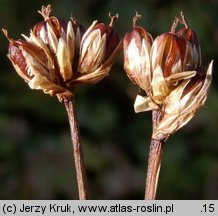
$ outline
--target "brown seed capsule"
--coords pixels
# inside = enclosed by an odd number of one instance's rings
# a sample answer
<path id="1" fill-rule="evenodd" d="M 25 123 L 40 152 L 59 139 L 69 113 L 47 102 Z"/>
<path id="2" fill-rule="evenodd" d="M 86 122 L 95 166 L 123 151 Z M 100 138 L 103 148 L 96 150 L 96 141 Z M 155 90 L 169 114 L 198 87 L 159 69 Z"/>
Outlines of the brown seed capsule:
<path id="1" fill-rule="evenodd" d="M 152 89 L 152 95 L 153 99 L 156 103 L 161 105 L 166 97 L 170 92 L 171 90 L 175 88 L 179 81 L 193 77 L 196 73 L 193 68 L 188 68 L 193 70 L 191 71 L 187 71 L 187 67 L 193 59 L 187 58 L 187 53 L 189 53 L 191 48 L 188 42 L 183 38 L 174 33 L 165 33 L 155 39 L 151 49 L 151 73 L 152 79 L 151 83 Z"/>
<path id="2" fill-rule="evenodd" d="M 189 65 L 185 65 L 187 70 L 194 69 L 198 68 L 201 64 L 201 56 L 200 45 L 199 45 L 196 33 L 189 28 L 183 28 L 178 31 L 177 34 L 184 38 L 186 41 L 190 43 L 191 51 L 191 52 L 186 54 L 187 56 L 186 55 L 187 60 L 189 58 L 192 60 Z"/>
<path id="3" fill-rule="evenodd" d="M 114 21 L 118 16 L 118 15 L 111 17 L 111 22 L 108 26 L 102 23 L 97 24 L 97 21 L 94 21 L 90 27 L 88 28 L 83 37 L 81 42 L 79 60 L 77 72 L 78 72 L 78 78 L 74 81 L 77 82 L 96 83 L 105 77 L 108 73 L 113 63 L 120 52 L 122 48 L 122 40 L 120 40 L 118 34 L 113 30 L 112 26 Z"/>
<path id="4" fill-rule="evenodd" d="M 154 72 L 157 67 L 161 67 L 163 74 L 164 77 L 168 77 L 172 74 L 178 73 L 184 71 L 182 65 L 183 60 L 184 60 L 186 45 L 186 41 L 182 38 L 173 33 L 165 33 L 160 36 L 156 38 L 154 42 L 152 47 L 151 54 L 152 68 Z"/>
<path id="5" fill-rule="evenodd" d="M 189 28 L 187 23 L 183 14 L 181 12 L 182 20 L 177 18 L 176 17 L 171 29 L 171 32 L 163 34 L 156 38 L 152 46 L 151 52 L 152 76 L 152 88 L 153 100 L 158 104 L 162 104 L 165 98 L 182 80 L 189 79 L 195 75 L 200 65 L 200 46 L 199 46 L 196 34 Z M 175 33 L 175 32 L 178 22 L 181 22 L 186 27 Z"/>
<path id="6" fill-rule="evenodd" d="M 27 63 L 25 58 L 22 53 L 22 52 L 10 38 L 9 40 L 11 41 L 9 45 L 8 54 L 8 56 L 11 61 L 13 65 L 16 69 L 18 73 L 24 80 L 28 82 L 32 77 L 28 72 Z M 7 31 L 5 30 L 3 30 L 5 34 L 6 35 L 7 35 Z"/>
<path id="7" fill-rule="evenodd" d="M 46 58 L 44 51 L 35 45 L 24 40 L 19 40 L 15 41 L 8 36 L 7 30 L 3 29 L 4 35 L 8 38 L 9 42 L 8 56 L 11 61 L 13 65 L 16 69 L 18 73 L 26 82 L 30 81 L 34 76 L 35 75 L 31 73 L 31 69 L 28 62 L 26 58 L 26 52 L 31 53 L 31 54 L 39 64 L 41 64 L 42 69 L 40 71 L 43 75 L 43 73 L 47 74 L 49 72 L 43 67 L 45 67 L 44 62 Z"/>
<path id="8" fill-rule="evenodd" d="M 136 22 L 140 17 L 140 16 L 137 12 L 135 16 L 133 19 L 133 26 L 132 30 L 125 35 L 123 44 L 124 54 L 124 68 L 128 76 L 133 83 L 139 85 L 140 87 L 141 88 L 145 90 L 148 95 L 149 95 L 149 91 L 150 87 L 149 88 L 150 76 L 150 51 L 152 43 L 153 40 L 151 35 L 145 30 L 140 26 L 136 26 Z"/>

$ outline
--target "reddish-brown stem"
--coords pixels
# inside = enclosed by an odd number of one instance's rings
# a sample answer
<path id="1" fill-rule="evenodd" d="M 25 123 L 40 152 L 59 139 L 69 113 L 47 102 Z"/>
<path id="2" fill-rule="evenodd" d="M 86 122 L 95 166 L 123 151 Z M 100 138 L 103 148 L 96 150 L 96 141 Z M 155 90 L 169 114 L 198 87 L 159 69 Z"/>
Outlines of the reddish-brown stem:
<path id="1" fill-rule="evenodd" d="M 76 115 L 75 102 L 74 98 L 66 98 L 64 99 L 64 103 L 68 116 L 70 125 L 71 135 L 72 144 L 73 148 L 73 152 L 75 164 L 77 180 L 78 187 L 79 197 L 80 200 L 84 200 L 88 199 L 87 186 L 86 176 L 85 171 L 83 156 L 82 148 L 81 144 L 80 139 L 79 129 Z"/>
<path id="2" fill-rule="evenodd" d="M 154 200 L 156 196 L 156 192 L 158 183 L 159 173 L 161 165 L 162 154 L 163 148 L 163 142 L 159 140 L 156 140 L 152 139 L 151 141 L 149 155 L 147 173 L 146 184 L 145 195 L 145 199 L 148 200 Z"/>
<path id="3" fill-rule="evenodd" d="M 151 139 L 149 154 L 148 163 L 147 174 L 145 192 L 145 199 L 148 200 L 154 200 L 156 196 L 156 192 L 158 183 L 159 173 L 161 165 L 162 156 L 164 140 L 159 140 Z M 156 111 L 153 111 L 152 117 L 153 125 L 153 132 L 154 130 L 161 119 L 162 115 L 162 111 L 160 110 Z"/>

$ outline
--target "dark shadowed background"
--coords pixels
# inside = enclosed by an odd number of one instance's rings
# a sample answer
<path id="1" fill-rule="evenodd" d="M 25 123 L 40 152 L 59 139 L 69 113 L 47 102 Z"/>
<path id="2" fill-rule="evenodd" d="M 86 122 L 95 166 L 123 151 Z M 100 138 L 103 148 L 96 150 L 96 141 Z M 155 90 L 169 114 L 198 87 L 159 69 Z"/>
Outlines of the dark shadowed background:
<path id="1" fill-rule="evenodd" d="M 179 16 L 182 9 L 190 25 L 198 35 L 201 46 L 203 64 L 207 64 L 213 58 L 215 62 L 213 76 L 213 81 L 206 104 L 189 123 L 169 139 L 164 148 L 164 153 L 157 195 L 157 199 L 218 199 L 218 77 L 216 73 L 218 58 L 218 0 L 167 1 L 161 0 L 136 0 L 132 1 L 110 0 L 60 0 L 53 1 L 31 0 L 0 0 L 0 26 L 6 28 L 14 39 L 21 38 L 20 33 L 29 34 L 30 28 L 43 19 L 37 12 L 43 5 L 52 4 L 54 15 L 67 20 L 72 13 L 86 28 L 96 19 L 102 22 L 109 22 L 108 12 L 119 13 L 119 18 L 114 27 L 122 38 L 132 27 L 132 18 L 137 10 L 143 17 L 138 23 L 143 26 L 155 37 L 161 33 L 169 31 L 175 16 Z M 8 43 L 4 36 L 0 33 L 0 175 L 0 199 L 77 199 L 77 192 L 68 121 L 64 107 L 57 99 L 46 95 L 41 91 L 31 90 L 28 86 L 17 74 L 6 56 Z M 81 131 L 89 189 L 91 199 L 143 199 L 150 136 L 151 132 L 151 112 L 135 114 L 133 108 L 135 96 L 139 93 L 139 89 L 130 82 L 123 69 L 123 52 L 108 76 L 102 81 L 95 85 L 77 87 L 76 95 L 77 109 Z"/>

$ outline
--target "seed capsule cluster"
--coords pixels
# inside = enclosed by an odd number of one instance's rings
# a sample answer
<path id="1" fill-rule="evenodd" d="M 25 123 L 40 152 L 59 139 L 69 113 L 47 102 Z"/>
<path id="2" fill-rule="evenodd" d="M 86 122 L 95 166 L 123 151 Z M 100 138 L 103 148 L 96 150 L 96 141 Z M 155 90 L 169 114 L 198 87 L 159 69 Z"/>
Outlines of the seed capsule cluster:
<path id="1" fill-rule="evenodd" d="M 29 85 L 33 89 L 40 89 L 52 96 L 57 96 L 60 102 L 66 97 L 73 97 L 73 87 L 82 83 L 95 83 L 101 80 L 107 75 L 117 56 L 122 48 L 122 41 L 114 30 L 112 25 L 117 16 L 111 16 L 111 23 L 108 25 L 94 21 L 90 27 L 87 30 L 73 18 L 66 22 L 54 16 L 50 16 L 51 10 L 50 4 L 46 7 L 43 6 L 39 12 L 44 18 L 44 20 L 36 24 L 30 32 L 30 36 L 22 35 L 24 39 L 20 40 L 14 40 L 9 37 L 7 30 L 3 30 L 9 41 L 9 47 L 8 56 L 17 72 Z"/>
<path id="2" fill-rule="evenodd" d="M 133 20 L 133 26 L 131 30 L 125 34 L 124 39 L 120 39 L 118 34 L 114 31 L 113 26 L 114 21 L 118 18 L 118 15 L 110 16 L 110 21 L 109 25 L 95 21 L 91 25 L 87 30 L 73 18 L 66 22 L 54 16 L 50 16 L 51 10 L 50 4 L 46 7 L 43 6 L 39 13 L 43 16 L 44 20 L 36 24 L 30 32 L 30 36 L 23 35 L 24 39 L 18 40 L 14 40 L 10 38 L 6 30 L 3 31 L 9 41 L 9 47 L 8 56 L 17 72 L 28 84 L 33 89 L 41 89 L 47 94 L 57 97 L 62 102 L 64 98 L 74 97 L 73 88 L 77 85 L 83 83 L 96 83 L 105 77 L 109 72 L 116 58 L 123 48 L 124 55 L 124 68 L 131 81 L 145 91 L 146 97 L 138 95 L 135 102 L 134 107 L 136 112 L 141 112 L 151 110 L 161 110 L 162 114 L 161 120 L 154 131 L 152 137 L 155 139 L 161 139 L 172 134 L 188 122 L 193 117 L 195 113 L 205 102 L 211 81 L 213 61 L 206 67 L 201 65 L 201 54 L 200 47 L 196 33 L 190 28 L 183 14 L 181 12 L 181 18 L 175 18 L 172 26 L 169 32 L 163 33 L 154 39 L 143 27 L 137 25 L 136 22 L 141 16 L 137 13 Z M 184 26 L 176 32 L 179 23 Z"/>
<path id="3" fill-rule="evenodd" d="M 136 26 L 136 21 L 139 16 L 138 14 L 133 18 L 133 29 L 124 36 L 124 68 L 131 81 L 137 85 L 146 92 L 147 96 L 145 97 L 138 95 L 135 102 L 134 107 L 136 112 L 141 112 L 151 110 L 161 110 L 162 114 L 162 119 L 157 126 L 153 133 L 153 139 L 161 140 L 172 134 L 184 125 L 193 117 L 195 113 L 205 102 L 211 81 L 212 67 L 213 62 L 207 67 L 201 66 L 201 57 L 200 46 L 196 34 L 189 26 L 183 14 L 181 12 L 181 19 L 175 18 L 170 32 L 164 33 L 157 37 L 153 40 L 151 35 L 141 26 Z M 176 27 L 179 22 L 185 26 L 176 32 Z"/>

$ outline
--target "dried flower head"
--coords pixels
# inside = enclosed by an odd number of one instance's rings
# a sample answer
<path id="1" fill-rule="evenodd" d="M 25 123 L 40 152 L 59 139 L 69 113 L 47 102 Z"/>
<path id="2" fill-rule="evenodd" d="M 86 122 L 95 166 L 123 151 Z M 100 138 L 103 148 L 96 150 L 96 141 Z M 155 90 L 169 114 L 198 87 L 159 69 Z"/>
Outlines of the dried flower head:
<path id="1" fill-rule="evenodd" d="M 9 41 L 9 47 L 8 56 L 17 72 L 28 84 L 33 89 L 42 89 L 45 93 L 58 97 L 59 101 L 63 101 L 63 98 L 73 96 L 72 88 L 76 85 L 82 83 L 96 83 L 107 75 L 116 57 L 119 53 L 121 49 L 121 41 L 117 33 L 113 31 L 112 24 L 116 16 L 111 17 L 111 22 L 109 26 L 102 24 L 98 24 L 95 20 L 92 25 L 85 31 L 84 27 L 78 23 L 75 18 L 71 18 L 67 23 L 62 20 L 50 15 L 51 11 L 51 7 L 49 4 L 46 8 L 44 5 L 39 13 L 44 17 L 44 21 L 37 23 L 31 31 L 29 37 L 22 35 L 25 38 L 21 40 L 14 40 L 10 38 L 6 30 L 2 29 Z"/>
<path id="2" fill-rule="evenodd" d="M 160 123 L 154 132 L 153 139 L 160 139 L 173 133 L 187 123 L 193 117 L 195 113 L 205 102 L 211 81 L 212 65 L 212 61 L 207 69 L 201 65 L 201 59 L 200 46 L 195 32 L 191 30 L 183 14 L 181 12 L 181 19 L 175 18 L 171 31 L 160 35 L 153 42 L 151 36 L 141 27 L 135 25 L 136 20 L 140 17 L 137 13 L 133 20 L 133 29 L 124 36 L 124 67 L 130 79 L 146 92 L 147 96 L 143 97 L 138 95 L 135 102 L 134 107 L 136 112 L 141 112 L 151 110 L 162 110 L 163 115 Z M 176 32 L 177 23 L 181 23 L 185 27 Z"/>

